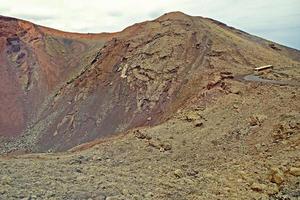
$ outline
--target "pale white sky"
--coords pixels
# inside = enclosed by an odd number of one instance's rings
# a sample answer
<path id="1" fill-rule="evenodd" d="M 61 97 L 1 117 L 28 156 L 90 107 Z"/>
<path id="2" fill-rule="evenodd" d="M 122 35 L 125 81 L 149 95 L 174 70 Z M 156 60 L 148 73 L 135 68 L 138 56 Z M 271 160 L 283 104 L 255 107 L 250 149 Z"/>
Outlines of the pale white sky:
<path id="1" fill-rule="evenodd" d="M 95 33 L 120 31 L 126 27 L 135 23 L 153 19 L 167 12 L 174 11 L 181 11 L 190 15 L 201 16 L 213 18 L 223 22 L 229 25 L 245 31 L 288 46 L 300 49 L 300 0 L 199 0 L 150 0 L 146 1 L 138 0 L 43 0 L 0 0 L 0 15 L 10 16 L 28 20 L 38 24 L 66 31 L 81 32 L 91 32 Z"/>

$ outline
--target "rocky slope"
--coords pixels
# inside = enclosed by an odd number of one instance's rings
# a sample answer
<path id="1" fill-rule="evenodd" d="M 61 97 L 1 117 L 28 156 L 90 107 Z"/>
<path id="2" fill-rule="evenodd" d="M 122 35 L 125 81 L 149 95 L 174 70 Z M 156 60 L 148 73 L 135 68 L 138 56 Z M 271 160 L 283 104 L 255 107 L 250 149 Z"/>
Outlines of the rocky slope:
<path id="1" fill-rule="evenodd" d="M 47 101 L 57 90 L 64 83 L 81 70 L 83 63 L 80 57 L 88 54 L 93 50 L 93 46 L 86 43 L 81 37 L 76 37 L 76 34 L 67 34 L 54 30 L 38 26 L 25 21 L 4 17 L 0 17 L 0 68 L 1 72 L 0 83 L 1 87 L 0 132 L 0 136 L 12 136 L 21 135 L 24 131 L 38 120 L 40 120 L 40 114 L 43 109 L 43 105 L 46 105 Z M 104 43 L 105 39 L 103 39 L 99 36 L 96 43 Z"/>
<path id="2" fill-rule="evenodd" d="M 57 151 L 65 150 L 81 143 L 127 130 L 134 127 L 158 124 L 172 116 L 174 112 L 181 108 L 198 93 L 208 87 L 214 87 L 213 82 L 217 83 L 221 72 L 229 72 L 235 75 L 249 72 L 256 66 L 267 64 L 290 68 L 297 66 L 299 59 L 299 52 L 261 39 L 212 20 L 200 17 L 192 17 L 178 12 L 167 14 L 155 20 L 134 25 L 118 33 L 110 34 L 84 34 L 67 33 L 38 26 L 31 23 L 9 18 L 1 17 L 1 24 L 1 86 L 5 90 L 1 90 L 0 135 L 14 137 L 3 137 L 3 149 L 7 152 L 17 150 L 42 151 L 52 150 Z"/>
<path id="3" fill-rule="evenodd" d="M 231 93 L 219 86 L 207 91 L 205 96 L 200 95 L 189 108 L 179 112 L 171 119 L 157 126 L 140 128 L 131 130 L 119 136 L 104 140 L 99 140 L 79 146 L 66 153 L 40 154 L 30 154 L 19 156 L 8 156 L 0 158 L 0 196 L 4 199 L 77 199 L 113 200 L 126 199 L 250 199 L 282 199 L 297 200 L 300 196 L 300 120 L 299 109 L 300 94 L 299 87 L 224 80 L 225 84 L 230 86 Z"/>
<path id="4" fill-rule="evenodd" d="M 179 12 L 165 14 L 155 20 L 136 24 L 118 33 L 90 34 L 67 33 L 35 25 L 24 21 L 4 17 L 0 17 L 0 87 L 0 150 L 3 155 L 0 159 L 0 199 L 200 199 L 300 199 L 300 159 L 300 52 L 248 34 L 211 19 L 188 16 Z M 272 63 L 274 69 L 252 75 L 255 67 Z M 40 152 L 35 154 L 17 155 L 31 152 Z"/>

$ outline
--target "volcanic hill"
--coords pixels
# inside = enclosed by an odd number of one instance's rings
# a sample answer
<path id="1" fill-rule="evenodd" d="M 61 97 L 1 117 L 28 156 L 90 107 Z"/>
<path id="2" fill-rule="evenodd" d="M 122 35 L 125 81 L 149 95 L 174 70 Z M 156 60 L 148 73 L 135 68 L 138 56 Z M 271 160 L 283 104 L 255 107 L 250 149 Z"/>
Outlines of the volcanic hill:
<path id="1" fill-rule="evenodd" d="M 9 17 L 0 17 L 0 152 L 7 157 L 0 158 L 1 174 L 6 178 L 1 179 L 0 197 L 15 199 L 28 196 L 32 199 L 197 199 L 238 199 L 242 196 L 246 199 L 299 198 L 300 136 L 300 52 L 249 34 L 208 18 L 189 16 L 179 12 L 171 12 L 151 21 L 135 24 L 117 33 L 84 34 L 63 32 Z M 272 64 L 273 69 L 253 74 L 254 68 Z M 52 154 L 41 154 L 15 155 L 36 152 L 57 152 Z M 41 176 L 44 184 L 36 185 Z M 12 168 L 4 166 L 17 166 Z"/>

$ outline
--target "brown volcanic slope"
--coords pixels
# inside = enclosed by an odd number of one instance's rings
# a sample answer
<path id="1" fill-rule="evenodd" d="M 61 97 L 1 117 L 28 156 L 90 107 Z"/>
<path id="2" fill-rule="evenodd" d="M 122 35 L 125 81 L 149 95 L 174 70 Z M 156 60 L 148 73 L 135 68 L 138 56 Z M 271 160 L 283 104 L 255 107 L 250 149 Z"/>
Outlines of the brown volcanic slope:
<path id="1" fill-rule="evenodd" d="M 299 200 L 300 194 L 300 52 L 253 36 L 210 19 L 188 16 L 177 12 L 167 14 L 153 21 L 137 24 L 118 33 L 86 35 L 62 32 L 9 18 L 1 18 L 1 104 L 1 152 L 11 154 L 0 156 L 0 199 L 91 199 L 95 200 L 144 199 L 180 200 L 201 199 L 244 199 Z M 274 64 L 274 69 L 261 72 L 253 76 L 253 67 Z M 17 155 L 15 151 L 61 151 L 73 147 L 66 152 L 40 153 Z M 38 39 L 29 39 L 33 35 L 39 35 Z"/>
<path id="2" fill-rule="evenodd" d="M 67 33 L 35 25 L 25 21 L 4 17 L 0 17 L 0 87 L 0 133 L 2 140 L 1 151 L 6 152 L 15 150 L 44 151 L 50 150 L 59 151 L 68 149 L 82 143 L 128 130 L 135 127 L 159 124 L 172 116 L 177 111 L 190 105 L 199 94 L 220 84 L 229 72 L 235 75 L 249 73 L 254 67 L 267 64 L 272 64 L 276 66 L 284 66 L 292 70 L 299 65 L 300 55 L 299 51 L 278 45 L 235 29 L 213 20 L 200 17 L 192 17 L 176 12 L 164 15 L 155 20 L 133 25 L 119 33 L 107 34 L 83 34 Z"/>

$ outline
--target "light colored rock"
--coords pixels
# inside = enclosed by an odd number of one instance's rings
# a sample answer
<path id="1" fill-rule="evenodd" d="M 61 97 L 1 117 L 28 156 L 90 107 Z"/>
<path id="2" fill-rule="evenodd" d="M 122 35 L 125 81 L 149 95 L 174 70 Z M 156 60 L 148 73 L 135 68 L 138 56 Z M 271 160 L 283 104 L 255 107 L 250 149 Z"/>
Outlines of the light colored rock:
<path id="1" fill-rule="evenodd" d="M 266 115 L 256 114 L 257 115 L 252 115 L 249 120 L 249 124 L 252 126 L 257 126 L 258 124 L 258 126 L 262 124 L 267 118 L 267 117 Z"/>
<path id="2" fill-rule="evenodd" d="M 169 143 L 163 143 L 161 146 L 161 147 L 163 150 L 164 151 L 168 151 L 172 149 L 172 145 Z"/>
<path id="3" fill-rule="evenodd" d="M 145 194 L 145 198 L 149 198 L 153 197 L 153 193 L 151 192 L 147 192 L 149 193 Z"/>
<path id="4" fill-rule="evenodd" d="M 0 188 L 0 195 L 2 195 L 6 193 L 8 191 L 3 188 Z"/>
<path id="5" fill-rule="evenodd" d="M 200 119 L 200 117 L 198 113 L 196 112 L 189 112 L 185 114 L 185 117 L 186 121 L 190 122 L 195 121 L 199 119 Z"/>
<path id="6" fill-rule="evenodd" d="M 236 94 L 241 94 L 241 92 L 239 88 L 237 87 L 231 87 L 230 89 L 231 93 Z"/>
<path id="7" fill-rule="evenodd" d="M 123 189 L 122 192 L 123 195 L 128 195 L 129 193 L 130 192 L 126 189 Z"/>
<path id="8" fill-rule="evenodd" d="M 271 170 L 270 181 L 277 184 L 280 184 L 284 182 L 284 175 L 282 171 L 278 168 L 276 167 L 275 167 L 271 168 Z"/>
<path id="9" fill-rule="evenodd" d="M 279 188 L 278 188 L 277 184 L 274 183 L 269 186 L 268 187 L 266 193 L 269 195 L 273 195 L 278 193 L 279 192 Z"/>
<path id="10" fill-rule="evenodd" d="M 75 178 L 77 179 L 76 180 L 79 182 L 83 181 L 87 178 L 84 176 L 79 176 Z"/>
<path id="11" fill-rule="evenodd" d="M 194 122 L 194 126 L 197 127 L 202 127 L 204 123 L 202 120 L 197 120 Z"/>
<path id="12" fill-rule="evenodd" d="M 261 192 L 266 191 L 267 187 L 265 184 L 255 183 L 254 182 L 251 186 L 251 189 L 257 192 Z"/>
<path id="13" fill-rule="evenodd" d="M 7 185 L 11 184 L 12 180 L 12 178 L 6 175 L 4 175 L 1 179 L 1 181 L 3 185 Z"/>
<path id="14" fill-rule="evenodd" d="M 289 169 L 289 173 L 295 176 L 300 176 L 300 168 L 298 167 L 292 167 Z"/>
<path id="15" fill-rule="evenodd" d="M 126 64 L 121 70 L 121 78 L 127 78 L 127 75 L 126 74 L 129 66 Z"/>
<path id="16" fill-rule="evenodd" d="M 182 170 L 178 169 L 177 169 L 174 171 L 174 175 L 178 178 L 182 178 L 183 177 L 183 173 Z"/>

